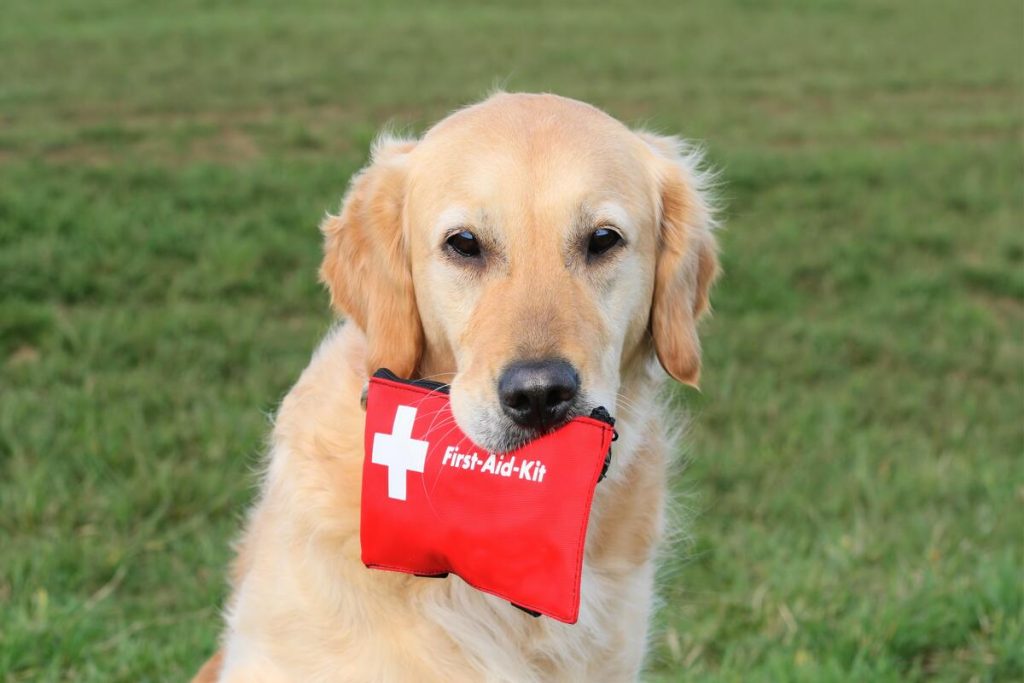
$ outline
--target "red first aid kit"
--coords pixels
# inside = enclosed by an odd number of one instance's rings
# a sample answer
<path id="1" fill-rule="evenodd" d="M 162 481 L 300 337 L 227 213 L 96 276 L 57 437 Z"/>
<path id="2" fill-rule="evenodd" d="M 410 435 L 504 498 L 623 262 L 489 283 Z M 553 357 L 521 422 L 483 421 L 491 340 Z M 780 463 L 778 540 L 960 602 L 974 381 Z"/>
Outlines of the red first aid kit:
<path id="1" fill-rule="evenodd" d="M 362 560 L 367 567 L 442 578 L 452 572 L 477 589 L 505 599 L 533 615 L 543 614 L 570 624 L 578 619 L 580 585 L 586 529 L 594 490 L 609 466 L 614 419 L 601 407 L 589 417 L 579 417 L 515 451 L 498 455 L 476 445 L 457 427 L 450 409 L 446 384 L 401 380 L 383 368 L 370 379 L 367 397 L 360 531 Z"/>

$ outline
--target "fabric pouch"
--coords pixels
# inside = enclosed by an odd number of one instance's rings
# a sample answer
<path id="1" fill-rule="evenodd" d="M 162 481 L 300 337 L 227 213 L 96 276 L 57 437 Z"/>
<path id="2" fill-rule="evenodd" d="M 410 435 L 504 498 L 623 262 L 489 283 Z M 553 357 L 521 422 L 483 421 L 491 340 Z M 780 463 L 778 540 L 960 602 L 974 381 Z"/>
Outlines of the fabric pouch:
<path id="1" fill-rule="evenodd" d="M 580 417 L 512 452 L 496 455 L 474 444 L 457 426 L 450 410 L 447 386 L 431 382 L 402 380 L 383 368 L 370 379 L 367 397 L 360 528 L 362 560 L 367 567 L 442 579 L 452 572 L 475 588 L 507 600 L 534 615 L 542 614 L 568 624 L 578 621 L 581 575 L 586 532 L 594 490 L 610 464 L 614 419 L 602 408 L 595 409 L 590 417 Z"/>

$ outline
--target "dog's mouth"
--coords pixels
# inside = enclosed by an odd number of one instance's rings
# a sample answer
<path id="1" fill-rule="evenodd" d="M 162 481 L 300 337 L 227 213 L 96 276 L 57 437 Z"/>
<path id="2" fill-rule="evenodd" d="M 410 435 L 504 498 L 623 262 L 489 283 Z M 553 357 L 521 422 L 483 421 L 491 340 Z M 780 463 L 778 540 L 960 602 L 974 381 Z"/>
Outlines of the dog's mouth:
<path id="1" fill-rule="evenodd" d="M 554 421 L 540 426 L 523 426 L 503 417 L 500 421 L 504 424 L 498 425 L 498 437 L 495 441 L 496 448 L 490 448 L 491 451 L 501 453 L 514 451 L 524 447 L 533 441 L 556 431 L 580 415 L 586 413 L 575 404 Z"/>
<path id="2" fill-rule="evenodd" d="M 473 381 L 458 373 L 453 377 L 450 391 L 452 412 L 457 424 L 470 440 L 492 453 L 510 453 L 561 428 L 577 417 L 591 414 L 598 404 L 593 402 L 592 387 L 586 387 L 575 365 L 558 356 L 540 358 L 511 360 L 501 367 L 489 382 Z"/>
<path id="3" fill-rule="evenodd" d="M 576 399 L 570 408 L 566 410 L 556 419 L 541 425 L 522 425 L 510 418 L 502 411 L 494 407 L 475 410 L 465 425 L 460 423 L 463 432 L 475 443 L 487 451 L 499 454 L 508 453 L 521 449 L 536 440 L 557 431 L 577 417 L 592 414 L 594 407 L 584 400 Z"/>

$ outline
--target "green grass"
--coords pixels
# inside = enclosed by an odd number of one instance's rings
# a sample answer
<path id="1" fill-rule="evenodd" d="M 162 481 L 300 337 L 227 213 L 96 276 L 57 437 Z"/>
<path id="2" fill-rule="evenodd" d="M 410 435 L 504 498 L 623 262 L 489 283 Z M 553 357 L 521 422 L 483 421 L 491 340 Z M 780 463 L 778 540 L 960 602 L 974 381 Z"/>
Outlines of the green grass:
<path id="1" fill-rule="evenodd" d="M 585 4 L 373 3 L 156 3 L 5 0 L 0 17 L 0 677 L 9 681 L 149 681 L 185 679 L 214 648 L 230 542 L 253 489 L 270 413 L 331 321 L 317 280 L 319 217 L 335 205 L 376 129 L 389 120 L 418 129 L 501 82 L 510 89 L 549 90 L 591 101 L 624 120 L 704 140 L 723 177 L 727 227 L 720 235 L 726 274 L 715 294 L 716 315 L 705 328 L 704 393 L 678 392 L 696 418 L 687 443 L 689 467 L 674 479 L 692 541 L 668 552 L 649 678 L 658 681 L 1008 681 L 1024 679 L 1024 155 L 1024 10 L 1018 2 L 732 1 Z"/>

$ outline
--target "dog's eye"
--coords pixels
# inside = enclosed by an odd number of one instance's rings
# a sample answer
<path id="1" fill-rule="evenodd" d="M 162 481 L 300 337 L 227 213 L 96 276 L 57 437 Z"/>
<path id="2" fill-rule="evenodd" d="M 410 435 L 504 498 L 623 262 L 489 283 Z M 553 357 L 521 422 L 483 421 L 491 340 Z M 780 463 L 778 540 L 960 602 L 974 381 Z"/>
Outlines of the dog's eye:
<path id="1" fill-rule="evenodd" d="M 473 233 L 469 231 L 462 231 L 449 236 L 446 242 L 449 248 L 459 255 L 467 258 L 478 257 L 481 253 L 479 242 Z"/>
<path id="2" fill-rule="evenodd" d="M 591 234 L 588 244 L 588 255 L 592 257 L 601 255 L 607 252 L 622 241 L 621 235 L 615 231 L 609 228 L 598 228 Z"/>

